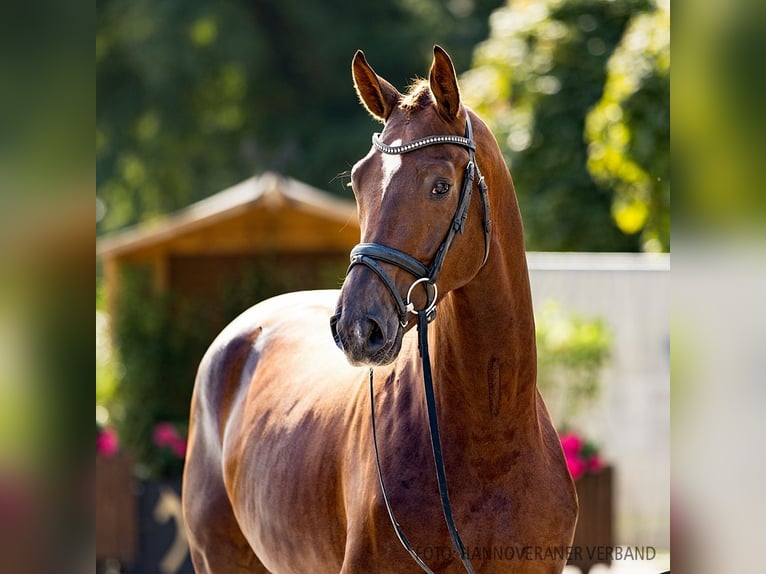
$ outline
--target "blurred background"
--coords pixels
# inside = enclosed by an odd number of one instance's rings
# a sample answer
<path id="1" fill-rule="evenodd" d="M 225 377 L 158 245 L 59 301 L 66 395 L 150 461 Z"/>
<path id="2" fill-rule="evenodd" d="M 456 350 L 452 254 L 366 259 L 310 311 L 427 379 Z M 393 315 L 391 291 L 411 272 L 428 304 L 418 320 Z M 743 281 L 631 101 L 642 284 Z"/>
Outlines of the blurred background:
<path id="1" fill-rule="evenodd" d="M 147 401 L 148 418 L 129 440 L 128 406 L 130 353 L 112 342 L 122 337 L 107 309 L 104 262 L 92 259 L 93 236 L 119 233 L 140 222 L 153 222 L 270 169 L 342 198 L 343 180 L 333 180 L 368 149 L 370 132 L 378 128 L 357 105 L 348 73 L 352 52 L 362 47 L 377 70 L 403 89 L 412 74 L 426 75 L 432 42 L 442 43 L 454 57 L 466 97 L 494 127 L 516 180 L 530 249 L 653 251 L 661 226 L 642 190 L 635 202 L 628 181 L 651 181 L 662 164 L 649 168 L 638 159 L 632 136 L 660 119 L 631 127 L 626 110 L 639 104 L 656 75 L 639 73 L 641 90 L 628 73 L 606 93 L 613 56 L 631 73 L 653 68 L 648 32 L 627 36 L 627 22 L 644 21 L 660 10 L 618 2 L 449 2 L 312 3 L 304 2 L 97 2 L 96 7 L 76 0 L 30 2 L 0 2 L 0 573 L 88 572 L 96 549 L 106 548 L 110 569 L 128 569 L 128 560 L 95 536 L 93 493 L 109 482 L 101 465 L 95 482 L 92 445 L 90 281 L 97 276 L 97 465 L 107 461 L 135 496 L 102 504 L 116 519 L 98 517 L 99 532 L 117 532 L 135 562 L 142 554 L 137 532 L 125 534 L 140 514 L 161 517 L 150 524 L 164 529 L 143 538 L 165 541 L 153 556 L 153 571 L 171 571 L 186 559 L 174 515 L 148 496 L 147 465 L 177 476 L 183 437 L 183 391 L 174 410 Z M 765 274 L 766 107 L 762 106 L 766 59 L 766 4 L 755 0 L 710 0 L 676 4 L 673 40 L 677 63 L 672 95 L 673 165 L 679 176 L 673 211 L 672 352 L 672 532 L 674 568 L 698 573 L 757 572 L 761 567 L 764 465 L 760 438 L 764 435 L 763 341 Z M 594 326 L 614 327 L 601 309 L 574 310 L 575 300 L 561 300 L 538 312 L 538 324 L 555 324 L 562 315 L 575 349 L 590 348 L 588 365 L 599 373 L 601 399 L 609 395 L 621 334 Z M 627 475 L 616 455 L 631 452 L 624 444 L 616 449 L 602 430 L 585 429 L 619 482 Z M 594 221 L 576 228 L 581 206 L 613 230 L 601 236 L 617 243 L 577 247 L 564 242 L 591 234 Z M 241 115 L 218 112 L 220 105 L 257 94 L 271 103 L 241 106 L 247 120 L 260 113 L 258 127 L 231 129 Z M 658 572 L 668 565 L 655 560 L 612 562 L 611 569 Z M 345 150 L 317 177 L 298 172 L 315 158 Z M 139 455 L 153 440 L 154 426 L 178 415 L 181 420 L 156 430 L 163 457 Z M 285 127 L 310 109 L 323 110 L 306 119 L 302 139 Z M 616 544 L 638 544 L 634 531 L 616 527 Z M 152 379 L 157 397 L 175 382 L 175 375 Z M 321 81 L 295 91 L 321 65 Z M 148 354 L 167 357 L 167 346 L 146 344 Z M 245 71 L 223 73 L 225 55 Z M 566 206 L 568 188 L 589 193 Z M 591 143 L 600 132 L 602 155 L 590 156 Z M 347 130 L 328 146 L 329 131 L 341 125 Z M 541 155 L 565 139 L 575 147 Z M 160 178 L 154 192 L 139 200 L 139 191 Z M 637 426 L 666 436 L 662 426 L 652 422 Z M 347 109 L 331 116 L 319 100 Z M 328 116 L 335 119 L 320 135 L 314 127 Z M 520 169 L 546 159 L 547 171 Z M 642 149 L 663 155 L 668 148 L 650 144 Z M 630 420 L 637 421 L 649 401 L 643 401 Z M 177 140 L 169 148 L 158 147 L 164 136 Z M 630 444 L 648 451 L 652 438 Z M 338 210 L 320 210 L 331 224 Z M 549 346 L 549 330 L 541 331 L 541 346 Z M 256 47 L 241 51 L 233 44 L 251 42 Z M 150 290 L 146 305 L 154 309 L 156 294 Z M 253 278 L 249 289 L 268 294 Z M 668 356 L 652 351 L 655 366 Z M 567 446 L 574 453 L 579 442 L 569 436 Z M 91 162 L 96 127 L 97 163 Z M 592 386 L 578 378 L 585 397 Z M 172 561 L 158 565 L 173 546 Z M 208 160 L 226 165 L 208 171 Z M 98 224 L 93 227 L 93 190 Z M 624 413 L 612 408 L 613 421 Z M 622 101 L 616 108 L 601 101 Z"/>
<path id="2" fill-rule="evenodd" d="M 212 47 L 239 37 L 232 30 L 253 26 L 243 39 L 259 43 L 257 52 L 233 52 L 235 59 L 289 53 L 277 40 L 289 34 L 302 49 L 298 62 L 318 62 L 330 50 L 342 83 L 313 83 L 309 92 L 312 100 L 339 89 L 335 104 L 349 108 L 336 122 L 358 123 L 357 142 L 316 181 L 287 169 L 276 161 L 216 172 L 217 181 L 202 184 L 201 165 L 224 147 L 221 132 L 206 131 L 205 151 L 195 154 L 181 146 L 198 132 L 203 112 L 180 112 L 183 101 L 198 101 L 200 110 L 216 108 L 191 90 L 189 82 L 212 64 L 211 53 L 194 49 L 188 37 L 192 16 L 161 16 L 173 3 L 96 4 L 96 9 L 77 0 L 31 3 L 12 0 L 0 3 L 0 434 L 0 573 L 87 572 L 97 545 L 95 540 L 90 371 L 92 336 L 89 314 L 91 277 L 97 275 L 97 403 L 98 463 L 136 456 L 130 440 L 111 431 L 124 424 L 117 397 L 129 370 L 118 345 L 104 345 L 105 337 L 118 338 L 106 304 L 103 262 L 92 260 L 92 236 L 129 229 L 131 216 L 116 217 L 102 187 L 122 145 L 108 144 L 103 117 L 122 108 L 128 121 L 108 137 L 135 138 L 136 109 L 161 100 L 154 87 L 171 77 L 179 89 L 169 106 L 187 135 L 179 138 L 177 162 L 168 149 L 146 177 L 156 178 L 198 165 L 193 181 L 174 186 L 164 182 L 154 202 L 183 191 L 199 196 L 164 207 L 138 210 L 151 221 L 270 169 L 339 196 L 342 180 L 332 180 L 368 149 L 370 132 L 378 128 L 356 104 L 347 70 L 354 50 L 364 48 L 374 66 L 402 90 L 412 74 L 426 75 L 432 42 L 442 43 L 454 56 L 465 95 L 492 123 L 517 181 L 530 249 L 555 249 L 535 242 L 559 237 L 576 205 L 561 211 L 549 229 L 534 233 L 534 219 L 547 213 L 531 204 L 546 193 L 519 180 L 540 175 L 556 182 L 561 171 L 555 162 L 549 173 L 518 171 L 541 140 L 536 126 L 555 126 L 545 145 L 555 145 L 566 122 L 547 122 L 546 103 L 577 101 L 569 91 L 565 100 L 553 94 L 595 69 L 593 92 L 583 91 L 595 107 L 605 94 L 604 68 L 618 51 L 609 35 L 589 43 L 592 54 L 570 40 L 600 34 L 606 23 L 583 18 L 576 35 L 571 21 L 585 11 L 604 13 L 600 2 L 516 2 L 488 7 L 486 23 L 477 17 L 479 3 L 378 2 L 372 13 L 361 3 L 339 6 L 281 2 L 268 13 L 282 16 L 281 24 L 265 15 L 217 20 Z M 673 563 L 677 570 L 706 573 L 758 571 L 764 510 L 762 438 L 764 433 L 763 350 L 766 209 L 764 205 L 766 108 L 761 104 L 766 62 L 766 4 L 753 0 L 714 0 L 676 4 L 673 43 L 678 61 L 672 95 L 673 161 L 678 186 L 673 210 L 672 351 L 672 516 Z M 647 210 L 630 201 L 629 185 L 615 197 L 587 165 L 586 169 L 616 225 L 612 205 L 628 231 L 649 220 Z M 605 320 L 602 311 L 588 308 L 579 314 L 559 295 L 568 330 L 586 334 L 595 359 L 604 355 L 603 330 L 586 325 Z M 522 64 L 491 83 L 469 79 L 470 70 L 479 65 L 482 47 L 505 34 L 521 39 L 481 57 Z M 307 98 L 290 98 L 282 91 L 271 108 L 247 108 L 248 114 L 290 107 L 249 137 L 277 139 Z M 146 517 L 158 507 L 141 494 L 147 472 L 132 461 L 126 468 L 136 494 L 117 516 L 124 532 L 140 500 Z M 246 94 L 274 91 L 283 67 L 268 75 L 247 64 Z M 635 130 L 615 127 L 601 149 L 618 149 L 609 165 L 630 167 L 621 148 Z M 608 396 L 620 334 L 611 331 L 611 359 L 599 366 L 601 397 Z M 628 448 L 606 448 L 609 438 L 588 429 L 618 480 L 626 474 L 614 457 Z M 106 24 L 119 31 L 131 49 L 105 50 L 101 32 Z M 111 71 L 113 94 L 100 84 L 107 54 L 119 55 L 121 72 Z M 181 452 L 182 431 L 159 426 L 158 441 Z M 656 572 L 667 567 L 656 558 L 647 564 L 627 560 L 609 567 Z M 173 518 L 160 522 L 166 546 L 155 554 L 165 557 L 178 532 Z M 171 62 L 141 51 L 175 43 L 180 60 Z M 324 146 L 325 134 L 305 145 L 307 160 L 340 147 Z M 551 76 L 548 53 L 578 73 Z M 469 84 L 494 86 L 497 102 L 466 88 Z M 574 120 L 568 136 L 580 139 L 582 114 L 567 112 Z M 484 26 L 485 36 L 464 40 L 472 21 Z M 620 545 L 639 541 L 619 526 L 615 534 Z M 612 180 L 647 179 L 632 167 Z M 165 120 L 154 129 L 155 137 L 176 133 Z M 207 12 L 236 10 L 238 3 L 208 5 Z M 540 324 L 556 319 L 554 304 L 537 318 Z M 148 403 L 155 425 L 170 417 Z M 389 26 L 384 39 L 371 41 L 378 23 Z M 91 227 L 98 170 L 97 229 Z M 93 130 L 97 121 L 97 164 L 92 163 Z M 185 559 L 181 544 L 166 569 Z M 643 227 L 632 249 L 646 248 Z M 173 449 L 166 445 L 169 466 L 178 465 Z M 549 154 L 555 158 L 583 157 L 581 152 Z M 634 49 L 647 42 L 643 33 L 629 43 Z M 526 15 L 502 18 L 510 6 Z M 623 45 L 625 29 L 609 28 Z M 93 60 L 92 30 L 97 33 L 97 58 Z M 616 98 L 631 82 L 614 84 Z M 646 173 L 662 172 L 631 159 Z M 603 119 L 621 118 L 613 106 Z M 136 27 L 127 14 L 144 14 Z M 238 163 L 243 155 L 235 151 L 226 157 Z M 99 532 L 111 524 L 99 515 Z M 427 21 L 428 33 L 411 31 Z M 631 71 L 646 69 L 645 63 L 628 66 Z M 139 199 L 124 200 L 127 211 Z M 223 101 L 221 88 L 209 88 Z M 579 441 L 568 438 L 572 453 Z"/>
<path id="3" fill-rule="evenodd" d="M 669 7 L 646 0 L 583 1 L 407 0 L 361 3 L 350 11 L 342 1 L 161 2 L 107 0 L 98 2 L 96 48 L 98 104 L 96 142 L 99 234 L 155 219 L 263 171 L 276 171 L 332 193 L 349 197 L 343 178 L 335 177 L 349 169 L 369 143 L 371 120 L 355 100 L 350 75 L 350 57 L 361 47 L 378 72 L 403 91 L 416 74 L 426 76 L 434 42 L 443 45 L 453 57 L 465 100 L 491 124 L 515 176 L 531 249 L 565 251 L 668 251 L 669 242 Z"/>
<path id="4" fill-rule="evenodd" d="M 379 128 L 357 101 L 349 69 L 353 53 L 361 48 L 376 71 L 403 91 L 415 76 L 427 76 L 435 42 L 452 54 L 464 100 L 491 126 L 513 176 L 525 226 L 540 351 L 540 386 L 551 408 L 582 503 L 576 544 L 593 549 L 591 558 L 569 568 L 658 572 L 668 569 L 670 540 L 670 261 L 670 2 L 649 0 L 391 0 L 349 5 L 339 0 L 306 1 L 98 0 L 96 14 L 96 234 L 96 340 L 97 526 L 95 542 L 99 572 L 190 572 L 178 499 L 191 394 L 197 362 L 225 323 L 257 301 L 288 290 L 339 287 L 359 230 L 347 173 L 368 150 L 370 134 Z"/>

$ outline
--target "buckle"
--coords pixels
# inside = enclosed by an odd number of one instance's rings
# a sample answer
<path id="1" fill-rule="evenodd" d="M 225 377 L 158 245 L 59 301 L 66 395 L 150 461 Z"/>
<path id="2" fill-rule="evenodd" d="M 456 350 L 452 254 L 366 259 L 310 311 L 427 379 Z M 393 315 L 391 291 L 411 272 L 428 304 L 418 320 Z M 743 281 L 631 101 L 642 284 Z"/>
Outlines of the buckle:
<path id="1" fill-rule="evenodd" d="M 429 277 L 424 277 L 414 281 L 408 289 L 405 301 L 406 310 L 415 315 L 417 315 L 419 311 L 425 310 L 429 322 L 432 321 L 435 316 L 436 304 L 438 297 L 438 289 L 436 284 L 431 282 Z M 416 310 L 414 304 L 411 300 L 411 296 L 414 289 L 419 283 L 425 283 L 425 287 L 427 296 L 427 303 L 425 308 L 421 310 Z M 432 290 L 428 288 L 432 286 Z"/>

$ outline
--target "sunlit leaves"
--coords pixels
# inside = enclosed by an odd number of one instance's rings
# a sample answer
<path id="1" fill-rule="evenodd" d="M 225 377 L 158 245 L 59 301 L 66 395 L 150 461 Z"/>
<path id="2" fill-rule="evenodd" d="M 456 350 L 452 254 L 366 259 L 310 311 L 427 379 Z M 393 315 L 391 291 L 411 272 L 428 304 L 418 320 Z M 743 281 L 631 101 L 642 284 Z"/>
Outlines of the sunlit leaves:
<path id="1" fill-rule="evenodd" d="M 215 18 L 208 16 L 203 16 L 196 20 L 190 27 L 189 34 L 192 44 L 198 47 L 203 48 L 208 46 L 215 42 L 218 34 L 218 28 Z"/>
<path id="2" fill-rule="evenodd" d="M 525 225 L 528 248 L 544 250 L 632 251 L 657 245 L 638 235 L 646 222 L 667 215 L 666 206 L 652 207 L 618 198 L 617 183 L 595 180 L 587 165 L 589 156 L 585 133 L 586 115 L 599 102 L 607 82 L 607 61 L 620 42 L 631 18 L 650 7 L 647 0 L 514 0 L 492 14 L 490 38 L 475 48 L 473 68 L 461 78 L 465 99 L 490 123 L 512 172 Z M 657 141 L 632 124 L 619 123 L 624 110 L 618 105 L 605 106 L 603 113 L 615 122 L 608 135 L 623 145 L 633 142 L 652 153 L 657 150 Z M 620 164 L 621 173 L 628 179 L 645 181 L 646 166 L 635 158 L 633 166 L 610 151 L 602 160 Z M 647 95 L 647 106 L 667 107 L 667 102 L 653 93 Z M 668 142 L 660 142 L 664 151 Z"/>
<path id="3" fill-rule="evenodd" d="M 347 170 L 369 145 L 370 123 L 357 102 L 350 79 L 349 62 L 356 49 L 363 48 L 378 71 L 403 90 L 412 75 L 427 73 L 434 43 L 441 43 L 450 52 L 458 70 L 467 68 L 474 43 L 486 34 L 488 14 L 503 0 L 400 0 L 360 4 L 351 11 L 343 0 L 308 3 L 301 0 L 212 2 L 208 0 L 100 0 L 96 44 L 98 106 L 97 115 L 97 191 L 103 208 L 97 231 L 106 232 L 178 209 L 261 171 L 275 170 L 334 192 L 345 188 L 329 184 L 337 173 Z"/>
<path id="4" fill-rule="evenodd" d="M 587 318 L 567 312 L 554 300 L 547 300 L 536 315 L 536 338 L 538 353 L 538 385 L 555 420 L 562 426 L 575 425 L 577 414 L 596 397 L 599 391 L 601 372 L 609 357 L 612 344 L 612 334 L 602 318 Z"/>
<path id="5" fill-rule="evenodd" d="M 670 185 L 669 143 L 670 15 L 666 9 L 660 7 L 652 13 L 636 15 L 607 65 L 608 74 L 603 96 L 587 117 L 586 134 L 588 142 L 588 169 L 599 183 L 613 190 L 612 214 L 619 228 L 628 235 L 641 231 L 642 248 L 647 251 L 668 250 L 670 237 L 669 220 Z"/>

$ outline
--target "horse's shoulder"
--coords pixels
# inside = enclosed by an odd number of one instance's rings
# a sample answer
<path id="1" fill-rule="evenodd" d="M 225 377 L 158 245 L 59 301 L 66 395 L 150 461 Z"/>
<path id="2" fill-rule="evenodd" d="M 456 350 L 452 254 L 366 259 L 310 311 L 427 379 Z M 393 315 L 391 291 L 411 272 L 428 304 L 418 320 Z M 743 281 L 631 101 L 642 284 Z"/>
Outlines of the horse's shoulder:
<path id="1" fill-rule="evenodd" d="M 218 415 L 225 411 L 242 384 L 247 381 L 247 372 L 251 371 L 264 349 L 284 331 L 284 324 L 302 321 L 326 322 L 329 337 L 329 315 L 337 295 L 336 291 L 305 291 L 281 295 L 268 299 L 249 308 L 232 321 L 214 340 L 203 357 L 198 370 L 196 384 L 198 396 L 212 412 Z"/>

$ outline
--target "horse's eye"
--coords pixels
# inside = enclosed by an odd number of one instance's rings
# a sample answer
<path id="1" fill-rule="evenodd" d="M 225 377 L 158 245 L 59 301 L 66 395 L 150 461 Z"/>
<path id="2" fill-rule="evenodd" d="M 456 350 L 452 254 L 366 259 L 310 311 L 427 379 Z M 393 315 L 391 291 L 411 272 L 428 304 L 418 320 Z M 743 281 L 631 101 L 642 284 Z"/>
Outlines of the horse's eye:
<path id="1" fill-rule="evenodd" d="M 438 182 L 431 191 L 432 194 L 437 195 L 442 195 L 448 192 L 450 188 L 450 184 L 443 182 Z"/>

